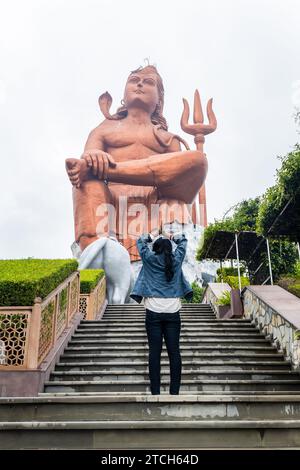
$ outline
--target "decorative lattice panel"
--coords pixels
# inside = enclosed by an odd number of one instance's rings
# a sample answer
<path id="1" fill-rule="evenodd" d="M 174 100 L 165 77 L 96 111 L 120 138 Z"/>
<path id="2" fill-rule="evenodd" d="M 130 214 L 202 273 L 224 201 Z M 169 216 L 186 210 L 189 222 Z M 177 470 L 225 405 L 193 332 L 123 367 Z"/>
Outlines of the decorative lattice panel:
<path id="1" fill-rule="evenodd" d="M 71 283 L 70 287 L 71 291 L 70 296 L 70 315 L 69 313 L 70 318 L 77 312 L 78 304 L 78 299 L 80 292 L 80 285 L 78 279 L 78 277 L 75 277 Z"/>
<path id="2" fill-rule="evenodd" d="M 8 312 L 0 313 L 0 366 L 24 366 L 25 354 L 26 339 L 28 327 L 29 312 L 19 312 L 17 311 L 13 313 Z"/>
<path id="3" fill-rule="evenodd" d="M 39 361 L 43 359 L 50 349 L 52 344 L 53 326 L 55 315 L 55 297 L 42 309 L 41 316 L 40 338 L 39 343 L 39 351 L 38 355 Z"/>
<path id="4" fill-rule="evenodd" d="M 86 296 L 80 295 L 80 299 L 79 308 L 80 312 L 83 314 L 83 318 L 85 319 L 87 314 L 88 296 Z"/>
<path id="5" fill-rule="evenodd" d="M 65 288 L 61 290 L 59 294 L 58 301 L 59 302 L 58 307 L 56 325 L 56 339 L 57 339 L 65 328 L 67 323 L 67 319 L 68 297 L 68 287 L 65 287 Z"/>

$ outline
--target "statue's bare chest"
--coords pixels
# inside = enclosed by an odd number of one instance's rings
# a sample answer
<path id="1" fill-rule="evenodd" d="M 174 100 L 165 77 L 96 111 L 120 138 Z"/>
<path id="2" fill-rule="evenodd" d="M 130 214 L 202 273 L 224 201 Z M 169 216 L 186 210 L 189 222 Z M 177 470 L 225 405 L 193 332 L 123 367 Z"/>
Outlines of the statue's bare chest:
<path id="1" fill-rule="evenodd" d="M 138 157 L 136 156 L 144 157 L 158 153 L 163 153 L 164 149 L 157 140 L 154 134 L 152 126 L 146 126 L 142 125 L 138 126 L 128 126 L 119 121 L 120 122 L 115 122 L 113 128 L 105 133 L 104 141 L 105 143 L 106 149 L 109 153 L 121 156 L 126 156 L 129 149 L 132 158 Z"/>

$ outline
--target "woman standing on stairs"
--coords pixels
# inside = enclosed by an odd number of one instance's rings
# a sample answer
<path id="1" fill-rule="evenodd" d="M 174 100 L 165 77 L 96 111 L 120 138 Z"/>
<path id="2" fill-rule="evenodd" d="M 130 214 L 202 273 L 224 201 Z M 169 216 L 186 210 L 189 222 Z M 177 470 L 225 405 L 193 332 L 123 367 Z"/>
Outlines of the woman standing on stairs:
<path id="1" fill-rule="evenodd" d="M 182 367 L 179 342 L 181 325 L 180 311 L 181 305 L 181 297 L 191 301 L 193 294 L 192 287 L 185 278 L 182 269 L 182 265 L 186 252 L 187 240 L 183 232 L 168 236 L 161 236 L 155 239 L 153 234 L 143 234 L 137 241 L 137 247 L 143 264 L 130 296 L 140 304 L 144 297 L 144 303 L 146 315 L 145 322 L 149 346 L 149 366 L 150 388 L 153 395 L 160 394 L 160 365 L 163 337 L 165 341 L 170 365 L 170 394 L 179 394 Z M 178 246 L 173 254 L 171 239 Z M 153 241 L 153 252 L 147 245 Z"/>

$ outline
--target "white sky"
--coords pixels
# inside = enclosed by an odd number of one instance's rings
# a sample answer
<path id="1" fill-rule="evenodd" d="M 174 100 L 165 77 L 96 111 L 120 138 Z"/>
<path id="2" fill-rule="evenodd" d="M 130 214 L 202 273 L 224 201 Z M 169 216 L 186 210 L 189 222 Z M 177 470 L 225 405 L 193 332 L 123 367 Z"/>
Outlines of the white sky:
<path id="1" fill-rule="evenodd" d="M 70 245 L 74 241 L 71 185 L 64 170 L 65 157 L 80 157 L 88 134 L 102 119 L 97 100 L 100 94 L 108 89 L 113 97 L 113 111 L 119 105 L 128 73 L 144 63 L 146 57 L 157 66 L 165 85 L 165 114 L 171 132 L 179 133 L 193 146 L 192 139 L 179 129 L 183 95 L 192 103 L 194 89 L 199 88 L 204 103 L 212 96 L 218 123 L 218 130 L 206 139 L 205 151 L 210 162 L 207 183 L 208 221 L 220 218 L 229 207 L 243 199 L 260 195 L 274 183 L 275 170 L 280 165 L 277 156 L 287 153 L 298 140 L 293 118 L 294 106 L 300 103 L 300 0 L 174 0 L 147 1 L 125 0 L 0 0 L 0 107 L 1 197 L 0 258 L 45 257 L 71 257 Z"/>

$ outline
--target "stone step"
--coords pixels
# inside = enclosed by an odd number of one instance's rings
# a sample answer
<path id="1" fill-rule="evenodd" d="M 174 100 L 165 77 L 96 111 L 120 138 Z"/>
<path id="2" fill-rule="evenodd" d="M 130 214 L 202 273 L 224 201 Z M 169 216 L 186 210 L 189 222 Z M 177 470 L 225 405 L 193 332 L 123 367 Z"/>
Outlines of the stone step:
<path id="1" fill-rule="evenodd" d="M 209 334 L 202 333 L 188 334 L 182 332 L 180 336 L 180 344 L 184 344 L 189 342 L 194 343 L 200 342 L 209 343 L 244 343 L 271 344 L 264 336 L 255 334 L 242 334 L 228 335 L 220 333 L 220 334 L 213 336 Z M 146 332 L 142 334 L 133 333 L 131 334 L 123 334 L 123 336 L 119 334 L 104 334 L 96 335 L 74 334 L 70 340 L 69 344 L 82 343 L 90 344 L 103 343 L 132 343 L 136 344 L 140 343 L 144 343 L 148 341 Z"/>
<path id="2" fill-rule="evenodd" d="M 106 309 L 104 313 L 104 314 L 115 315 L 115 314 L 120 315 L 143 315 L 147 314 L 146 309 L 143 308 L 139 310 L 126 309 L 128 310 L 117 309 L 113 310 L 114 309 Z M 180 315 L 200 315 L 198 316 L 206 315 L 215 316 L 215 313 L 210 309 L 183 309 L 185 310 L 180 310 Z M 178 312 L 173 312 L 176 313 Z"/>
<path id="3" fill-rule="evenodd" d="M 70 429 L 84 430 L 85 429 L 97 429 L 110 430 L 115 428 L 126 429 L 131 429 L 136 428 L 140 430 L 145 429 L 153 429 L 157 431 L 161 427 L 169 429 L 177 429 L 177 425 L 187 429 L 202 428 L 210 429 L 215 427 L 219 427 L 223 429 L 236 427 L 240 429 L 244 429 L 248 427 L 253 428 L 286 428 L 291 429 L 293 428 L 300 429 L 300 420 L 295 419 L 275 420 L 244 420 L 240 422 L 233 420 L 223 420 L 217 421 L 205 420 L 201 421 L 177 420 L 172 421 L 142 420 L 132 421 L 122 420 L 114 421 L 110 420 L 98 421 L 59 421 L 55 422 L 49 421 L 37 421 L 31 422 L 13 421 L 0 423 L 0 429 L 13 429 L 25 431 L 31 429 L 45 430 L 57 429 L 61 430 Z"/>
<path id="4" fill-rule="evenodd" d="M 114 306 L 107 306 L 105 311 L 110 313 L 113 312 L 113 313 L 118 312 L 131 312 L 138 313 L 143 312 L 146 310 L 144 305 L 142 305 L 136 308 L 128 307 L 126 309 L 124 305 L 116 305 Z M 182 314 L 183 313 L 190 312 L 190 311 L 195 312 L 197 312 L 214 313 L 212 309 L 209 305 L 205 304 L 206 305 L 194 305 L 194 307 L 191 303 L 188 307 L 188 305 L 182 306 L 180 310 Z"/>
<path id="5" fill-rule="evenodd" d="M 109 310 L 105 310 L 104 314 L 102 315 L 107 316 L 112 316 L 110 317 L 119 316 L 126 316 L 129 318 L 132 316 L 145 316 L 147 313 L 145 309 L 142 309 L 138 311 L 126 310 L 128 311 L 117 310 L 113 311 Z M 207 316 L 216 318 L 216 317 L 215 313 L 211 310 L 210 309 L 204 310 L 199 309 L 197 310 L 182 310 L 179 312 L 180 316 L 188 316 L 205 317 Z M 176 313 L 177 315 L 177 312 L 173 312 Z"/>
<path id="6" fill-rule="evenodd" d="M 273 397 L 279 397 L 283 396 L 294 397 L 299 397 L 300 393 L 299 390 L 273 391 L 263 391 L 249 390 L 233 391 L 223 390 L 212 392 L 203 390 L 200 392 L 196 390 L 180 390 L 180 394 L 175 396 L 183 397 L 190 396 L 204 397 L 208 396 L 215 397 L 213 396 L 228 397 L 234 400 L 236 397 L 243 396 L 252 397 L 252 400 L 256 400 L 257 395 L 267 397 L 270 402 Z M 132 391 L 129 390 L 125 391 L 120 391 L 76 392 L 42 392 L 37 395 L 43 397 L 92 397 L 105 396 L 110 398 L 118 396 L 127 397 L 127 396 L 134 397 L 140 397 L 144 396 L 153 398 L 153 396 L 149 390 L 139 391 Z M 162 397 L 174 397 L 170 395 L 168 389 L 164 390 L 161 390 L 161 394 L 155 396 L 159 399 Z"/>
<path id="7" fill-rule="evenodd" d="M 296 391 L 300 392 L 300 380 L 210 380 L 188 380 L 182 379 L 180 390 L 185 391 L 191 391 L 192 390 L 200 392 L 203 390 L 213 392 L 219 392 L 223 390 L 232 391 L 248 391 L 252 390 L 259 391 Z M 150 391 L 149 379 L 143 380 L 127 381 L 120 378 L 118 380 L 84 381 L 74 381 L 70 380 L 60 381 L 47 381 L 45 384 L 45 392 L 91 392 L 104 391 L 108 392 L 113 391 Z M 169 380 L 161 379 L 161 391 L 169 391 Z"/>
<path id="8" fill-rule="evenodd" d="M 137 310 L 127 309 L 106 309 L 104 313 L 105 314 L 112 315 L 145 315 L 147 312 L 145 308 L 142 308 Z M 198 308 L 194 309 L 182 309 L 179 311 L 180 315 L 209 315 L 216 316 L 214 311 L 210 308 Z M 179 312 L 172 312 L 177 314 Z"/>
<path id="9" fill-rule="evenodd" d="M 72 396 L 68 397 L 48 395 L 30 398 L 0 398 L 0 421 L 4 422 L 31 421 L 75 421 L 104 420 L 111 421 L 117 416 L 119 421 L 139 420 L 146 416 L 150 421 L 159 419 L 163 421 L 186 420 L 192 419 L 199 421 L 214 417 L 214 419 L 236 421 L 243 419 L 300 419 L 300 396 L 280 395 L 256 395 L 254 400 L 252 395 L 237 395 L 233 397 L 224 395 L 173 395 L 121 394 L 106 394 L 94 396 Z"/>
<path id="10" fill-rule="evenodd" d="M 168 421 L 147 419 L 135 421 L 100 420 L 86 421 L 31 421 L 1 422 L 0 427 L 0 445 L 2 449 L 10 450 L 15 449 L 49 449 L 50 443 L 52 449 L 127 449 L 141 450 L 162 449 L 186 449 L 263 448 L 298 448 L 300 444 L 300 420 L 287 419 L 283 420 L 217 420 L 180 420 Z"/>
<path id="11" fill-rule="evenodd" d="M 284 356 L 276 351 L 272 353 L 268 354 L 241 352 L 240 354 L 214 353 L 214 355 L 205 353 L 191 352 L 181 351 L 181 355 L 182 359 L 196 360 L 204 363 L 208 360 L 213 363 L 218 362 L 221 358 L 225 363 L 230 363 L 233 361 L 238 361 L 242 364 L 248 361 L 254 362 L 258 364 L 262 363 L 267 360 L 271 363 L 279 363 L 287 365 L 290 367 L 289 363 L 284 361 Z M 145 352 L 134 353 L 130 351 L 120 352 L 113 352 L 109 353 L 105 352 L 99 352 L 94 354 L 86 353 L 86 354 L 67 352 L 60 357 L 60 361 L 66 361 L 74 363 L 86 361 L 92 363 L 96 361 L 107 361 L 112 362 L 122 360 L 125 364 L 125 360 L 131 362 L 132 359 L 137 359 L 148 360 L 148 352 L 144 351 Z M 163 350 L 161 354 L 161 359 L 168 359 L 167 351 Z"/>
<path id="12" fill-rule="evenodd" d="M 206 345 L 202 345 L 188 344 L 186 345 L 181 345 L 180 348 L 181 351 L 188 351 L 193 352 L 204 353 L 210 351 L 211 354 L 215 354 L 222 351 L 225 352 L 238 355 L 242 352 L 250 352 L 254 355 L 256 352 L 261 353 L 276 352 L 275 347 L 271 346 L 250 346 L 228 345 L 228 346 L 216 344 Z M 64 353 L 70 352 L 91 353 L 97 354 L 101 351 L 102 352 L 111 353 L 119 351 L 128 351 L 128 345 L 124 344 L 125 345 L 102 345 L 101 348 L 94 346 L 67 346 L 64 351 Z M 148 346 L 146 342 L 145 345 L 132 345 L 129 350 L 133 353 L 137 353 L 143 351 L 149 351 Z"/>
<path id="13" fill-rule="evenodd" d="M 249 320 L 243 319 L 222 320 L 216 318 L 209 305 L 199 304 L 183 304 L 181 311 L 181 342 L 182 374 L 180 395 L 169 395 L 170 377 L 169 359 L 164 343 L 161 358 L 161 395 L 151 395 L 148 365 L 148 342 L 145 327 L 145 310 L 143 305 L 108 305 L 102 319 L 97 321 L 82 321 L 65 350 L 45 386 L 44 392 L 37 397 L 0 399 L 0 449 L 46 449 L 50 448 L 60 449 L 131 449 L 271 448 L 300 448 L 300 373 L 291 371 L 291 366 Z"/>
<path id="14" fill-rule="evenodd" d="M 108 306 L 105 310 L 105 313 L 114 314 L 145 314 L 147 309 L 143 306 L 139 308 L 132 309 L 132 308 L 119 308 L 120 306 L 116 306 L 116 308 L 108 308 Z M 180 314 L 185 314 L 189 313 L 196 314 L 210 314 L 214 315 L 215 313 L 210 306 L 207 306 L 203 307 L 196 307 L 192 308 L 192 307 L 181 308 L 180 310 Z"/>
<path id="15" fill-rule="evenodd" d="M 211 347 L 217 349 L 224 346 L 240 348 L 244 349 L 245 347 L 254 348 L 258 347 L 269 348 L 271 347 L 268 342 L 263 339 L 233 338 L 232 339 L 224 338 L 215 339 L 209 338 L 193 338 L 181 338 L 180 343 L 180 348 L 189 347 L 190 349 L 203 347 Z M 133 338 L 130 340 L 124 337 L 122 341 L 120 338 L 112 338 L 108 337 L 97 340 L 72 339 L 68 344 L 68 348 L 72 347 L 87 348 L 85 349 L 91 348 L 102 349 L 106 347 L 126 349 L 134 350 L 136 348 L 148 348 L 148 343 L 147 338 L 141 339 L 143 338 L 137 339 Z"/>
<path id="16" fill-rule="evenodd" d="M 253 329 L 212 329 L 197 327 L 189 327 L 181 326 L 181 336 L 194 336 L 198 334 L 202 335 L 215 337 L 224 336 L 230 337 L 235 336 L 239 336 L 244 337 L 248 336 L 251 337 L 255 336 L 265 338 L 265 336 L 257 330 Z M 127 335 L 128 336 L 132 335 L 137 336 L 146 336 L 146 331 L 145 327 L 131 327 L 126 329 L 122 328 L 104 328 L 101 330 L 88 331 L 84 330 L 76 330 L 73 336 L 80 337 L 90 337 L 115 336 Z"/>
<path id="17" fill-rule="evenodd" d="M 145 318 L 146 314 L 145 310 L 144 312 L 136 313 L 125 312 L 123 313 L 120 312 L 116 313 L 110 313 L 104 312 L 103 319 L 108 318 L 108 319 L 125 318 L 127 319 L 136 318 L 138 319 Z M 194 312 L 190 312 L 180 313 L 180 317 L 184 319 L 186 318 L 195 319 L 208 319 L 212 320 L 216 319 L 216 315 L 214 313 L 208 312 L 206 313 Z M 100 320 L 92 320 L 95 321 L 102 321 Z"/>
<path id="18" fill-rule="evenodd" d="M 107 304 L 106 307 L 107 310 L 139 310 L 144 308 L 146 307 L 142 304 L 117 304 L 119 305 L 113 304 Z M 182 310 L 191 310 L 208 309 L 212 310 L 210 304 L 198 303 L 191 303 L 187 304 L 183 302 L 182 303 Z"/>
<path id="19" fill-rule="evenodd" d="M 247 330 L 248 329 L 257 329 L 252 323 L 248 322 L 239 323 L 235 322 L 228 323 L 228 322 L 213 320 L 214 321 L 191 320 L 182 320 L 181 325 L 191 328 L 193 327 L 218 329 L 222 328 Z M 85 331 L 86 330 L 98 331 L 107 328 L 115 328 L 134 327 L 136 328 L 145 326 L 145 320 L 143 319 L 135 321 L 130 321 L 126 319 L 118 321 L 109 321 L 101 320 L 96 324 L 90 325 L 90 322 L 84 323 L 81 322 L 77 329 Z"/>
<path id="20" fill-rule="evenodd" d="M 131 308 L 140 308 L 142 305 L 143 304 L 135 303 L 115 304 L 112 304 L 108 303 L 107 306 L 107 308 Z M 201 306 L 205 307 L 206 306 L 210 306 L 210 304 L 205 303 L 201 302 L 197 303 L 188 303 L 182 302 L 182 306 L 183 308 L 192 307 L 196 307 L 194 308 Z"/>
<path id="21" fill-rule="evenodd" d="M 181 376 L 182 380 L 211 380 L 260 380 L 288 380 L 299 381 L 300 386 L 300 374 L 292 371 L 273 370 L 247 370 L 239 371 L 231 369 L 221 370 L 200 370 L 182 368 Z M 130 370 L 119 369 L 114 371 L 101 369 L 95 371 L 91 370 L 75 371 L 54 371 L 51 375 L 51 380 L 56 381 L 93 381 L 112 380 L 134 381 L 149 380 L 148 367 L 140 371 L 134 369 Z M 161 367 L 161 376 L 162 380 L 168 378 L 170 374 L 170 367 Z"/>
<path id="22" fill-rule="evenodd" d="M 200 309 L 194 310 L 196 309 L 192 309 L 188 310 L 182 310 L 179 312 L 180 316 L 184 316 L 188 315 L 189 316 L 204 317 L 208 316 L 216 318 L 216 316 L 214 312 L 210 309 Z M 148 312 L 144 309 L 142 309 L 138 311 L 130 310 L 125 311 L 123 310 L 114 310 L 116 311 L 109 310 L 105 310 L 104 315 L 108 315 L 112 317 L 116 315 L 119 316 L 126 316 L 131 317 L 131 315 L 141 316 L 145 316 Z M 178 312 L 174 312 L 175 315 Z"/>
<path id="23" fill-rule="evenodd" d="M 5 450 L 22 449 L 73 449 L 84 449 L 135 450 L 172 449 L 222 449 L 226 448 L 245 449 L 278 449 L 278 447 L 286 449 L 299 447 L 300 437 L 300 420 L 217 420 L 176 420 L 172 421 L 152 420 L 145 419 L 144 421 L 58 421 L 42 422 L 42 421 L 1 423 L 0 434 L 0 447 Z"/>
<path id="24" fill-rule="evenodd" d="M 146 316 L 141 314 L 141 315 L 137 316 L 137 315 L 112 316 L 108 316 L 104 315 L 101 320 L 89 321 L 91 324 L 95 324 L 96 321 L 102 324 L 105 321 L 110 322 L 114 322 L 127 321 L 125 322 L 145 321 Z M 214 315 L 206 316 L 191 315 L 185 316 L 181 315 L 181 322 L 186 322 L 190 321 L 202 323 L 207 322 L 218 323 L 220 322 Z M 246 323 L 251 324 L 250 320 Z"/>
<path id="25" fill-rule="evenodd" d="M 117 318 L 124 319 L 128 320 L 134 318 L 141 319 L 146 317 L 147 313 L 145 310 L 138 312 L 109 312 L 105 311 L 101 319 L 89 320 L 84 321 L 100 321 L 105 318 L 115 319 Z M 210 311 L 205 312 L 195 311 L 188 311 L 184 312 L 180 311 L 180 317 L 184 319 L 189 318 L 199 320 L 208 318 L 210 320 L 216 320 L 217 318 L 214 312 Z M 236 321 L 240 318 L 233 318 L 231 319 Z M 174 312 L 174 316 L 178 314 Z"/>
<path id="26" fill-rule="evenodd" d="M 265 336 L 256 331 L 250 332 L 244 332 L 228 333 L 225 331 L 220 331 L 212 334 L 207 332 L 199 331 L 188 332 L 181 328 L 180 337 L 180 341 L 185 341 L 189 339 L 209 340 L 213 341 L 226 340 L 230 341 L 235 339 L 244 340 L 259 340 L 270 344 L 270 341 L 265 338 Z M 120 341 L 133 339 L 140 340 L 147 340 L 147 333 L 145 329 L 138 332 L 130 332 L 124 331 L 123 333 L 119 332 L 108 332 L 104 331 L 99 333 L 94 334 L 75 332 L 70 341 L 76 340 L 91 341 L 91 340 L 98 341 L 111 339 L 115 341 L 120 339 Z"/>
<path id="27" fill-rule="evenodd" d="M 209 325 L 205 324 L 200 324 L 196 322 L 191 323 L 187 323 L 181 322 L 181 329 L 186 332 L 201 331 L 213 334 L 226 333 L 226 332 L 234 334 L 239 332 L 242 333 L 252 333 L 262 334 L 259 329 L 252 325 L 245 325 L 241 326 L 237 325 L 232 326 L 227 324 L 217 325 L 213 324 Z M 115 323 L 117 324 L 109 323 L 103 323 L 99 325 L 95 326 L 87 326 L 83 327 L 79 326 L 75 331 L 84 334 L 94 332 L 98 334 L 108 331 L 109 332 L 138 332 L 145 331 L 145 322 L 141 322 L 140 324 L 136 323 L 125 324 Z"/>
<path id="28" fill-rule="evenodd" d="M 195 360 L 196 361 L 188 361 L 182 360 L 182 367 L 200 371 L 205 370 L 209 371 L 213 369 L 216 370 L 227 370 L 230 366 L 230 369 L 243 371 L 244 370 L 286 370 L 290 371 L 290 364 L 286 362 L 280 361 L 273 362 L 269 361 L 260 362 L 250 361 L 246 362 L 238 361 L 213 361 L 207 362 Z M 87 362 L 59 362 L 56 366 L 56 371 L 66 370 L 70 370 L 74 371 L 83 370 L 97 371 L 100 368 L 104 368 L 104 370 L 117 370 L 121 369 L 125 371 L 134 369 L 138 371 L 144 370 L 149 365 L 147 360 L 142 360 L 138 361 L 134 358 L 130 361 L 125 358 L 121 362 L 118 357 L 113 360 L 100 362 L 101 361 Z M 169 360 L 161 360 L 161 367 L 165 366 L 169 367 Z"/>
<path id="29" fill-rule="evenodd" d="M 194 334 L 187 332 L 183 330 L 180 335 L 180 342 L 202 340 L 211 342 L 226 341 L 228 342 L 233 341 L 253 341 L 264 342 L 270 345 L 270 342 L 262 335 L 258 333 L 230 333 L 230 334 L 219 332 L 213 335 L 205 332 L 194 332 Z M 74 334 L 70 341 L 82 341 L 86 342 L 106 341 L 110 340 L 114 342 L 135 341 L 140 341 L 144 342 L 147 341 L 147 334 L 145 330 L 144 332 L 137 333 L 139 332 L 132 333 L 124 332 L 123 335 L 120 333 L 109 333 L 103 332 L 100 334 Z"/>

